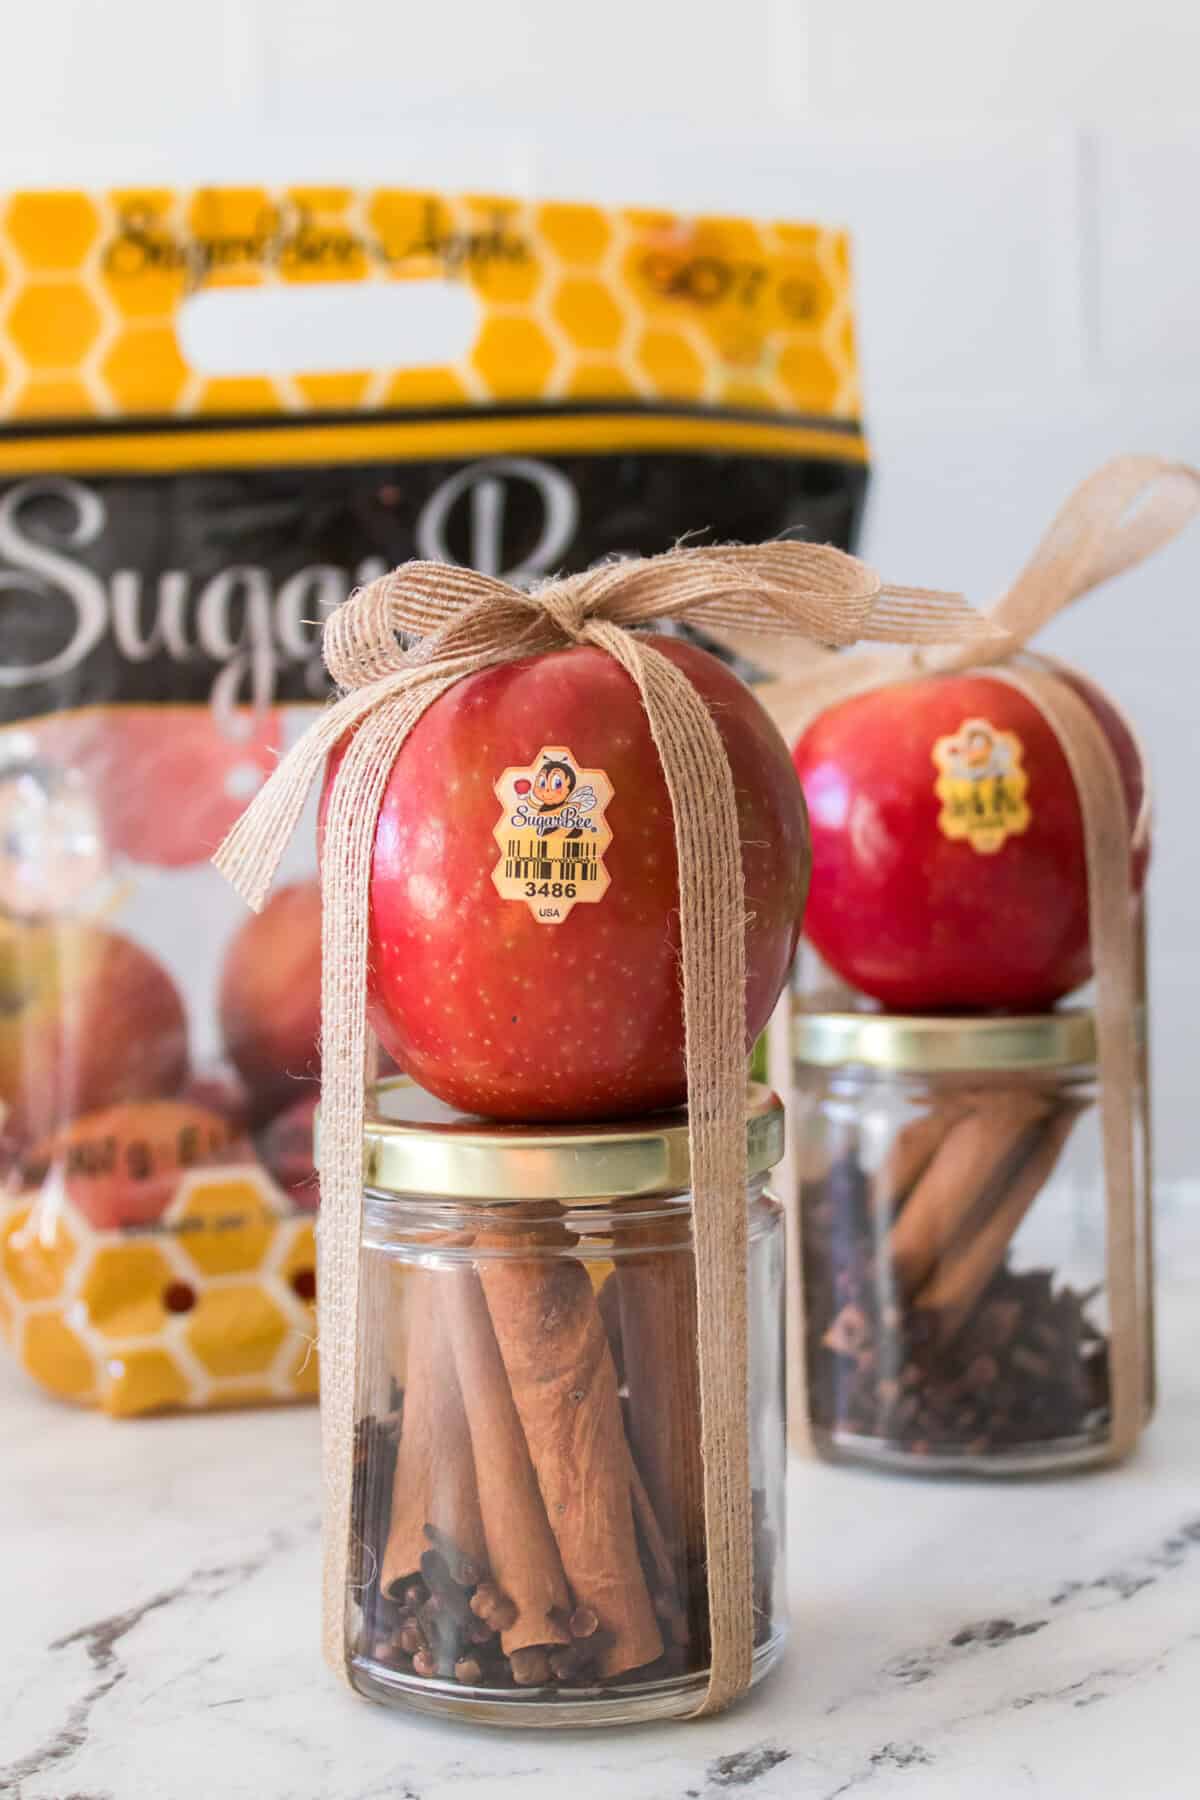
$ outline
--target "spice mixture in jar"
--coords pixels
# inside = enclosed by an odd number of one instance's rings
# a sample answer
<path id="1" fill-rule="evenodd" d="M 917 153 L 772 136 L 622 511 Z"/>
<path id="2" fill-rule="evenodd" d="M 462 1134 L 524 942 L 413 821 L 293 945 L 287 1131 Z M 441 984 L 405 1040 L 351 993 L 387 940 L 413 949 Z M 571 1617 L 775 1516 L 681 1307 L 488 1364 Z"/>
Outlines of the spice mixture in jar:
<path id="1" fill-rule="evenodd" d="M 368 1697 L 503 1724 L 580 1725 L 686 1714 L 703 1694 L 710 1655 L 687 1116 L 683 1111 L 613 1125 L 509 1126 L 455 1113 L 402 1079 L 381 1084 L 368 1125 L 354 1522 L 357 1560 L 346 1616 L 352 1681 Z M 782 1151 L 783 1107 L 765 1087 L 750 1087 L 747 1114 L 755 1680 L 777 1660 L 785 1637 L 782 1574 L 784 1448 L 781 1212 L 764 1183 Z"/>
<path id="2" fill-rule="evenodd" d="M 797 1156 L 807 1398 L 814 1442 L 824 1453 L 914 1468 L 1006 1473 L 1104 1460 L 1111 1426 L 1105 1194 L 1091 1013 L 1071 1010 L 1026 1017 L 930 1017 L 802 1010 L 794 1018 Z M 1151 1331 L 1149 1283 L 1143 1276 L 1141 1332 Z"/>

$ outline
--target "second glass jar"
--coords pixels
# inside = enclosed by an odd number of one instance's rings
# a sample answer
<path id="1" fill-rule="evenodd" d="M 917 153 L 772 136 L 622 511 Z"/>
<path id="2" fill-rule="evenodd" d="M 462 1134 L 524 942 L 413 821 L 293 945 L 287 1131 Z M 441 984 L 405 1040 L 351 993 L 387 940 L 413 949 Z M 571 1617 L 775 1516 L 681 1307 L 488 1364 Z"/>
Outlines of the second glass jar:
<path id="1" fill-rule="evenodd" d="M 1093 1017 L 1084 1009 L 1024 1017 L 914 1017 L 800 1007 L 793 1020 L 795 1131 L 808 1422 L 816 1448 L 828 1455 L 905 1468 L 995 1474 L 1032 1472 L 1107 1460 L 1112 1416 L 1105 1187 Z M 1139 1267 L 1141 1365 L 1147 1372 L 1144 1417 L 1152 1405 L 1152 1298 L 1149 1268 Z M 1134 1109 L 1145 1144 L 1142 1095 Z M 1146 1262 L 1144 1234 L 1136 1252 Z"/>

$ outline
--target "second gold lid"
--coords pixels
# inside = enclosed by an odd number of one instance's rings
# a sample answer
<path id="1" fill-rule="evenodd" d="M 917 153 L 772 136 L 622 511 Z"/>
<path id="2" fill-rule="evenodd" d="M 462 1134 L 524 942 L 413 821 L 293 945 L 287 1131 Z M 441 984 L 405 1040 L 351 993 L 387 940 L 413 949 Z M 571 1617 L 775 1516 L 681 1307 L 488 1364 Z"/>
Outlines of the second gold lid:
<path id="1" fill-rule="evenodd" d="M 1087 1067 L 1096 1061 L 1095 1017 L 1090 1009 L 1079 1008 L 1027 1015 L 904 1015 L 862 1010 L 826 1010 L 798 1004 L 793 1017 L 793 1052 L 799 1065 L 827 1069 L 849 1065 L 910 1073 L 1030 1072 Z"/>

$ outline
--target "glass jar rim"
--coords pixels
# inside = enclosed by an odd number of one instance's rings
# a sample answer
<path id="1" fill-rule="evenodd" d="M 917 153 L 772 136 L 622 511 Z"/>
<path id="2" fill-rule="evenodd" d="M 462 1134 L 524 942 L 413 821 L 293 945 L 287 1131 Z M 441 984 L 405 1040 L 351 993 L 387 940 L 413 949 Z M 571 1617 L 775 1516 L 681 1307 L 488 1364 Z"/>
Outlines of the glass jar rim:
<path id="1" fill-rule="evenodd" d="M 793 1010 L 792 1051 L 799 1065 L 830 1070 L 850 1065 L 907 1073 L 1029 1072 L 1086 1068 L 1096 1064 L 1097 1046 L 1094 1012 L 1089 1008 L 1064 1008 L 1037 1014 L 932 1015 L 883 1013 L 866 1010 L 817 1010 L 799 1001 Z"/>
<path id="2" fill-rule="evenodd" d="M 551 1226 L 535 1249 L 538 1257 L 612 1263 L 645 1256 L 650 1232 L 656 1255 L 694 1254 L 694 1198 L 690 1192 L 566 1201 L 554 1205 L 542 1200 L 522 1209 L 506 1201 L 404 1195 L 367 1187 L 364 1194 L 362 1232 L 363 1248 L 436 1265 L 476 1265 L 483 1255 L 490 1261 L 527 1260 L 532 1252 L 520 1227 Z M 748 1241 L 752 1246 L 782 1225 L 783 1206 L 768 1186 L 768 1172 L 749 1177 L 746 1192 Z M 516 1238 L 507 1245 L 499 1239 L 504 1219 L 520 1218 Z M 477 1242 L 480 1233 L 490 1234 L 486 1250 Z"/>
<path id="3" fill-rule="evenodd" d="M 549 1200 L 580 1205 L 640 1196 L 687 1193 L 691 1180 L 687 1108 L 619 1121 L 517 1124 L 460 1113 L 425 1092 L 404 1075 L 377 1082 L 370 1095 L 364 1133 L 364 1181 L 375 1197 L 478 1200 L 494 1204 L 517 1204 Z M 751 1179 L 765 1174 L 782 1159 L 784 1144 L 784 1108 L 778 1096 L 763 1083 L 746 1084 L 747 1175 Z"/>

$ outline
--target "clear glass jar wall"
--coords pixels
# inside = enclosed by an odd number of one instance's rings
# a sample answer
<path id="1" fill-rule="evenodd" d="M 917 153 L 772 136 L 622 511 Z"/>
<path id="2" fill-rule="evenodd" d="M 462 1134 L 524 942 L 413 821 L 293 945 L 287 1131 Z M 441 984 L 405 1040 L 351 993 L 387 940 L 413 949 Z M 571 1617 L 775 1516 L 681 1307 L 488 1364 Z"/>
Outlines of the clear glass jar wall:
<path id="1" fill-rule="evenodd" d="M 481 1200 L 368 1191 L 365 1215 L 355 1512 L 358 1559 L 347 1615 L 352 1679 L 368 1697 L 504 1724 L 618 1723 L 687 1712 L 703 1690 L 709 1659 L 691 1208 L 688 1193 L 551 1200 L 534 1169 L 532 1199 Z M 750 1186 L 751 1418 L 756 1679 L 775 1661 L 784 1640 L 783 1214 L 758 1173 Z M 536 1133 L 499 1127 L 508 1176 L 521 1182 L 540 1153 Z M 595 1145 L 607 1129 L 592 1127 L 577 1137 Z M 628 1146 L 636 1126 L 617 1128 Z"/>
<path id="2" fill-rule="evenodd" d="M 922 1469 L 1009 1473 L 1099 1461 L 1105 1456 L 1111 1423 L 1105 1190 L 1092 1019 L 1086 1012 L 1030 1019 L 902 1019 L 862 1014 L 797 1016 L 795 1101 L 807 1392 L 814 1442 L 826 1454 Z M 1143 1331 L 1151 1330 L 1149 1280 L 1143 1271 Z"/>

